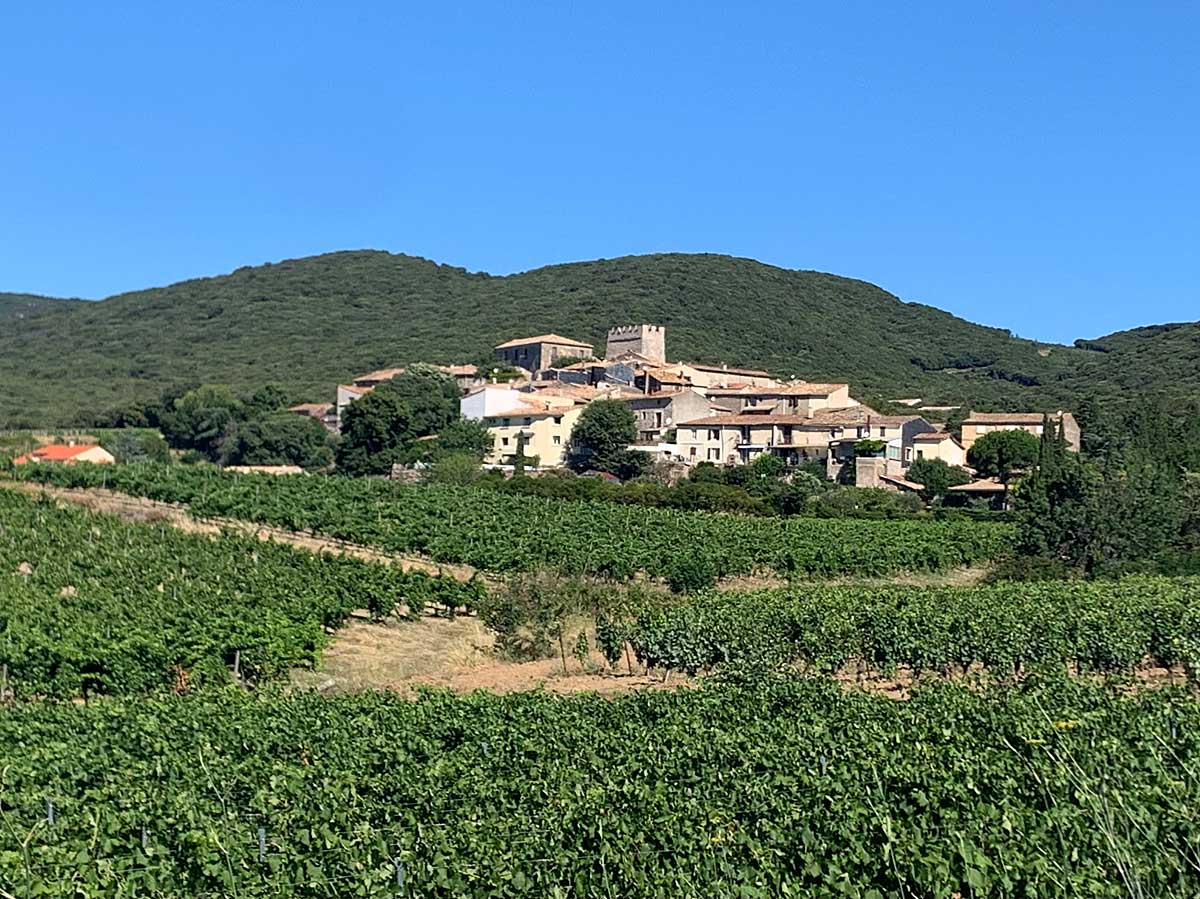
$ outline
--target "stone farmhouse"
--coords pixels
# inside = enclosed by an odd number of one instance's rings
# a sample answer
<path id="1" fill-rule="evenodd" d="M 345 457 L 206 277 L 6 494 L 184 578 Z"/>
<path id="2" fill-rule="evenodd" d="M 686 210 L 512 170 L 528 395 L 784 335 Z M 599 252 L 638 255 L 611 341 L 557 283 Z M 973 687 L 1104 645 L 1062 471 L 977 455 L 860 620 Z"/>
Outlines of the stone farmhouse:
<path id="1" fill-rule="evenodd" d="M 556 360 L 571 357 L 586 359 L 594 357 L 594 345 L 552 333 L 534 337 L 514 339 L 500 344 L 495 347 L 496 356 L 505 363 L 533 373 L 552 366 Z"/>
<path id="2" fill-rule="evenodd" d="M 1024 430 L 1037 436 L 1042 434 L 1046 416 L 1041 413 L 1018 412 L 1014 413 L 993 413 L 971 412 L 962 423 L 962 446 L 968 451 L 978 438 L 989 432 L 1008 430 Z M 1072 413 L 1059 411 L 1047 417 L 1061 428 L 1068 447 L 1072 450 L 1078 452 L 1080 448 L 1081 433 L 1077 422 Z"/>

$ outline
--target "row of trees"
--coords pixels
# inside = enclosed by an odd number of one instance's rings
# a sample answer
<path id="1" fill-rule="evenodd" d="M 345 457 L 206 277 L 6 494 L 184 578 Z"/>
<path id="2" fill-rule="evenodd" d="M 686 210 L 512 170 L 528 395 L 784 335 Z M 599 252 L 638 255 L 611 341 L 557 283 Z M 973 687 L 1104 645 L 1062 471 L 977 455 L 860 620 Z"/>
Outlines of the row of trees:
<path id="1" fill-rule="evenodd" d="M 306 468 L 327 467 L 333 460 L 333 448 L 330 436 L 317 420 L 287 412 L 288 394 L 279 386 L 267 385 L 251 393 L 240 394 L 227 385 L 211 384 L 164 394 L 158 401 L 122 410 L 109 423 L 120 429 L 158 428 L 171 448 L 182 451 L 186 461 L 208 461 L 219 464 L 256 465 L 296 465 Z"/>

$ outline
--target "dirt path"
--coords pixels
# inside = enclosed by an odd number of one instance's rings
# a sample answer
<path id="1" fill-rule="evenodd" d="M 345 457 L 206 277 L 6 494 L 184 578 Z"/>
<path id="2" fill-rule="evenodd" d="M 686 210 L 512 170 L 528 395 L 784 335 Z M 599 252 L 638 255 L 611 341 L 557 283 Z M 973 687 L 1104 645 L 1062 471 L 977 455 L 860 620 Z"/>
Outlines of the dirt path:
<path id="1" fill-rule="evenodd" d="M 459 617 L 453 621 L 428 615 L 417 621 L 390 621 L 376 623 L 356 617 L 345 625 L 325 652 L 320 671 L 293 671 L 292 684 L 329 693 L 351 692 L 363 689 L 387 689 L 411 695 L 418 686 L 434 686 L 465 693 L 481 689 L 501 693 L 542 689 L 557 693 L 592 692 L 609 694 L 649 688 L 672 688 L 690 682 L 687 678 L 675 674 L 665 684 L 660 676 L 649 676 L 636 664 L 631 675 L 623 662 L 610 669 L 600 655 L 592 652 L 585 666 L 568 654 L 565 672 L 560 657 L 521 663 L 504 660 L 492 654 L 493 636 L 476 617 Z"/>
<path id="2" fill-rule="evenodd" d="M 283 543 L 310 551 L 347 555 L 366 560 L 396 565 L 405 570 L 418 570 L 433 574 L 443 573 L 464 581 L 470 580 L 476 572 L 470 565 L 438 563 L 426 558 L 388 553 L 365 545 L 229 518 L 202 518 L 195 516 L 183 505 L 142 498 L 100 488 L 62 488 L 29 482 L 0 480 L 0 487 L 33 496 L 49 496 L 60 502 L 72 504 L 97 512 L 112 515 L 131 522 L 167 524 L 187 533 L 212 534 L 232 532 L 254 537 L 265 542 Z"/>

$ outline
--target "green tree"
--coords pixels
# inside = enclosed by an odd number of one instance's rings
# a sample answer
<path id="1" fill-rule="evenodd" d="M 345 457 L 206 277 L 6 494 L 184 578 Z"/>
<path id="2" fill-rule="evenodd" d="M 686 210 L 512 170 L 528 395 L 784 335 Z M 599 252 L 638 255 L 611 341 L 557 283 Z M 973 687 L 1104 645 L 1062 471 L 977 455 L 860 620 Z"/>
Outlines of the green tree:
<path id="1" fill-rule="evenodd" d="M 463 453 L 452 453 L 441 456 L 434 461 L 428 473 L 427 480 L 433 483 L 446 484 L 456 486 L 468 486 L 476 483 L 482 476 L 479 460 L 474 455 Z"/>
<path id="2" fill-rule="evenodd" d="M 101 442 L 102 446 L 110 452 L 119 463 L 156 462 L 170 462 L 171 458 L 168 445 L 160 433 L 147 429 L 126 428 L 114 431 L 104 436 Z"/>
<path id="3" fill-rule="evenodd" d="M 288 396 L 284 387 L 277 384 L 267 384 L 247 396 L 243 402 L 244 414 L 247 419 L 260 417 L 284 410 L 288 404 Z"/>
<path id="4" fill-rule="evenodd" d="M 578 472 L 591 470 L 607 472 L 623 479 L 634 477 L 646 470 L 650 460 L 646 454 L 627 449 L 636 440 L 636 418 L 628 404 L 615 400 L 602 399 L 594 401 L 584 408 L 572 431 L 567 458 L 567 466 Z"/>
<path id="5" fill-rule="evenodd" d="M 967 462 L 983 477 L 996 477 L 1006 482 L 1016 470 L 1026 470 L 1037 462 L 1039 453 L 1039 439 L 1025 430 L 1014 429 L 991 432 L 983 435 L 968 449 Z M 1048 423 L 1044 431 L 1052 430 L 1052 426 Z"/>
<path id="6" fill-rule="evenodd" d="M 439 432 L 431 450 L 432 458 L 436 459 L 449 455 L 466 455 L 474 459 L 477 466 L 492 450 L 494 443 L 494 436 L 481 422 L 460 418 L 449 423 Z"/>
<path id="7" fill-rule="evenodd" d="M 173 400 L 170 409 L 161 416 L 160 427 L 168 443 L 174 448 L 195 450 L 213 462 L 223 462 L 232 447 L 232 442 L 236 435 L 237 424 L 243 413 L 243 403 L 227 385 L 202 385 Z"/>
<path id="8" fill-rule="evenodd" d="M 407 404 L 410 411 L 411 428 L 415 437 L 426 437 L 439 433 L 460 417 L 460 391 L 454 379 L 434 366 L 419 363 L 408 366 L 404 372 L 391 380 L 377 386 L 373 392 L 385 391 L 391 393 Z"/>
<path id="9" fill-rule="evenodd" d="M 307 469 L 324 468 L 333 462 L 333 451 L 329 445 L 328 434 L 319 422 L 310 417 L 287 412 L 278 412 L 242 424 L 238 427 L 236 440 L 230 456 L 230 464 L 251 465 L 296 465 Z"/>
<path id="10" fill-rule="evenodd" d="M 385 383 L 351 403 L 342 415 L 342 438 L 335 453 L 338 472 L 353 475 L 379 475 L 389 473 L 394 464 L 407 461 L 412 441 L 418 436 L 415 431 L 411 406 L 394 390 L 385 389 Z"/>
<path id="11" fill-rule="evenodd" d="M 923 485 L 920 496 L 928 502 L 945 496 L 949 487 L 969 483 L 971 479 L 970 475 L 961 467 L 951 465 L 940 459 L 918 459 L 909 466 L 906 475 L 907 479 Z"/>

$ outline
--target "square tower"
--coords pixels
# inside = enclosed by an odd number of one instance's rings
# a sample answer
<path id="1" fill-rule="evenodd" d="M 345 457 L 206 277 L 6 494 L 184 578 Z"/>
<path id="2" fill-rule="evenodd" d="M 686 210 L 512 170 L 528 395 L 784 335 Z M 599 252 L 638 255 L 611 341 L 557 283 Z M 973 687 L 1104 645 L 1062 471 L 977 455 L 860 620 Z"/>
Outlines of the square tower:
<path id="1" fill-rule="evenodd" d="M 636 353 L 659 364 L 666 364 L 665 343 L 665 326 L 649 324 L 621 326 L 610 329 L 607 336 L 606 359 L 611 360 L 628 353 Z"/>

